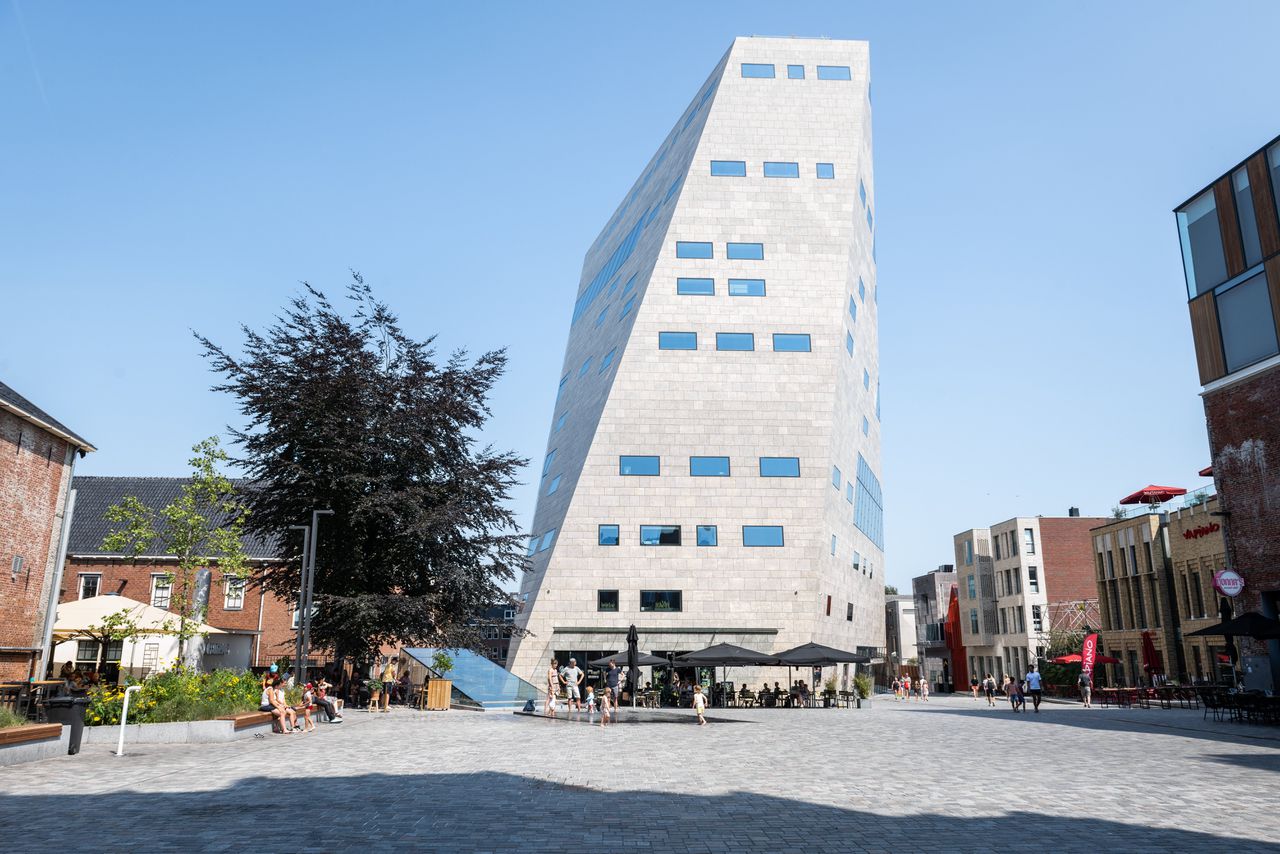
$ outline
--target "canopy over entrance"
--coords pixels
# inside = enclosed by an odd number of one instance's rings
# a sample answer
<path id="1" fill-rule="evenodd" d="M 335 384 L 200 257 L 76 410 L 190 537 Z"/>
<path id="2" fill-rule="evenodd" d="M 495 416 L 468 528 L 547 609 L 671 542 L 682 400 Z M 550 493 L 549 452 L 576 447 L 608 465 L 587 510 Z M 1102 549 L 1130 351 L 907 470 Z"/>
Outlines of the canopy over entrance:
<path id="1" fill-rule="evenodd" d="M 106 618 L 121 613 L 142 635 L 165 635 L 178 633 L 180 618 L 178 614 L 124 597 L 116 595 L 100 595 L 72 602 L 62 603 L 57 606 L 53 636 L 56 641 L 63 641 L 82 636 L 92 627 L 101 625 Z M 188 621 L 185 629 L 192 635 L 217 634 L 229 634 L 223 630 L 200 622 Z"/>

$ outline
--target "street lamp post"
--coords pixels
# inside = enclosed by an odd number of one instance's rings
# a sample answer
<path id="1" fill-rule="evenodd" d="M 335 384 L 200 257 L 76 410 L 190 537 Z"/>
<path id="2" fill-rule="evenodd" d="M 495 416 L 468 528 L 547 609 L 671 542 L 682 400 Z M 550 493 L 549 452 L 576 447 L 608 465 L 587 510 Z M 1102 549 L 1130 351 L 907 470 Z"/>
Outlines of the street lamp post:
<path id="1" fill-rule="evenodd" d="M 311 527 L 306 525 L 294 525 L 289 527 L 289 531 L 302 531 L 303 539 L 299 594 L 297 604 L 298 623 L 295 641 L 295 672 L 299 672 L 302 665 L 303 645 L 303 617 L 307 586 L 307 569 L 309 560 Z"/>
<path id="2" fill-rule="evenodd" d="M 305 682 L 305 663 L 309 659 L 313 592 L 317 550 L 319 517 L 333 515 L 334 510 L 313 510 L 309 540 L 309 560 L 304 568 L 303 599 L 304 608 L 300 616 L 300 625 L 302 638 L 300 662 L 296 674 L 296 679 L 301 682 Z"/>

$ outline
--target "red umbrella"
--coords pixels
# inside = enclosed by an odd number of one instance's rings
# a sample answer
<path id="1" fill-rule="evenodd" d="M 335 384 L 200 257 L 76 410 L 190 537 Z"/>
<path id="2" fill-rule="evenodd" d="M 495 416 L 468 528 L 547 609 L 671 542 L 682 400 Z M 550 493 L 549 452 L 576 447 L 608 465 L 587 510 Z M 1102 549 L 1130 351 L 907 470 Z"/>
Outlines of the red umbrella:
<path id="1" fill-rule="evenodd" d="M 1212 466 L 1208 466 L 1198 472 L 1198 475 L 1202 477 L 1212 477 L 1213 473 Z"/>
<path id="2" fill-rule="evenodd" d="M 1052 663 L 1063 664 L 1082 664 L 1082 655 L 1079 653 L 1071 653 L 1051 659 Z M 1102 664 L 1115 664 L 1120 663 L 1118 659 L 1098 653 L 1095 657 L 1095 663 Z"/>
<path id="3" fill-rule="evenodd" d="M 1162 656 L 1155 648 L 1153 637 L 1151 631 L 1143 631 L 1142 638 L 1143 669 L 1149 674 L 1160 674 L 1164 672 Z"/>
<path id="4" fill-rule="evenodd" d="M 1187 490 L 1177 487 L 1149 485 L 1123 498 L 1118 502 L 1122 505 L 1131 505 L 1146 504 L 1151 505 L 1164 503 L 1174 497 L 1186 494 Z"/>

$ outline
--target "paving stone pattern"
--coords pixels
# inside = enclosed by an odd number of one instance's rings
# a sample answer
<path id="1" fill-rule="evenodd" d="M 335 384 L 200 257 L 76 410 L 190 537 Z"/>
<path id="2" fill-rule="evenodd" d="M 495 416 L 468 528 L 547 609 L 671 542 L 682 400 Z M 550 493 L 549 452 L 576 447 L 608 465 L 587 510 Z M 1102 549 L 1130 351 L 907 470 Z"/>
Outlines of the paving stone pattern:
<path id="1" fill-rule="evenodd" d="M 344 725 L 320 725 L 320 732 L 211 745 L 137 745 L 118 758 L 106 747 L 0 770 L 0 836 L 6 850 L 288 851 L 292 850 L 571 851 L 990 851 L 1018 850 L 1163 852 L 1201 850 L 1280 851 L 1280 731 L 1202 720 L 1200 711 L 1090 710 L 1058 704 L 1021 716 L 965 698 L 936 697 L 927 706 L 880 699 L 864 710 L 715 710 L 738 723 L 696 727 L 691 712 L 681 722 L 600 728 L 493 713 L 349 712 Z"/>

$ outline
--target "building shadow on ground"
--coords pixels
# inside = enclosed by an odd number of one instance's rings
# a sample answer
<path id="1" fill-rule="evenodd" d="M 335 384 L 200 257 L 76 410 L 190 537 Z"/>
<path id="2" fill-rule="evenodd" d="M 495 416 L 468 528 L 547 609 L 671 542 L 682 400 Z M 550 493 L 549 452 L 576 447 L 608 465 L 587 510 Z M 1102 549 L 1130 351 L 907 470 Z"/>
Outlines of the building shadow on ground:
<path id="1" fill-rule="evenodd" d="M 1272 754 L 1220 754 L 1203 757 L 1205 761 L 1258 770 L 1280 773 L 1280 752 Z"/>
<path id="2" fill-rule="evenodd" d="M 1061 852 L 1093 852 L 1110 850 L 1280 852 L 1280 845 L 1236 836 L 1143 826 L 1072 815 L 1077 808 L 1064 804 L 1060 814 L 1017 811 L 998 816 L 964 817 L 927 813 L 892 816 L 753 793 L 691 795 L 649 791 L 608 791 L 501 773 L 400 775 L 373 773 L 345 777 L 317 767 L 312 774 L 290 779 L 248 778 L 229 788 L 191 792 L 200 782 L 168 781 L 185 789 L 167 792 L 124 791 L 87 797 L 76 793 L 15 795 L 0 799 L 0 836 L 7 851 L 185 850 L 322 851 L 682 851 L 927 851 L 988 852 L 1006 847 L 1002 839 L 1015 836 L 1020 847 Z"/>

